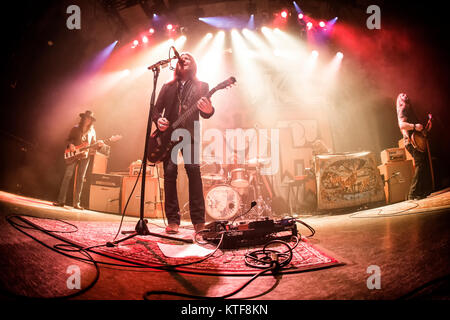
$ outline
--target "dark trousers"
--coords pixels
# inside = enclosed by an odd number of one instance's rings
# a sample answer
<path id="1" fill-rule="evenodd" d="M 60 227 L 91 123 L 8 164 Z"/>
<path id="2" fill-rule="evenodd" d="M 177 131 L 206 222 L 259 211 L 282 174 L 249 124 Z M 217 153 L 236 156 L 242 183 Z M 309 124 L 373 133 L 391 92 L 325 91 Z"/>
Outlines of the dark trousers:
<path id="1" fill-rule="evenodd" d="M 409 143 L 406 147 L 407 151 L 411 154 L 414 159 L 415 165 L 415 171 L 410 188 L 408 198 L 426 197 L 432 192 L 432 188 L 430 168 L 428 158 L 428 152 L 421 152 L 417 150 Z"/>
<path id="2" fill-rule="evenodd" d="M 89 162 L 89 158 L 85 159 L 79 160 L 67 165 L 65 171 L 63 179 L 61 185 L 57 201 L 61 203 L 65 203 L 66 199 L 67 192 L 69 187 L 69 184 L 77 166 L 78 166 L 78 169 L 75 183 L 76 187 L 74 194 L 73 205 L 80 205 L 80 199 L 82 191 L 84 180 Z"/>
<path id="3" fill-rule="evenodd" d="M 203 194 L 203 190 L 200 167 L 200 164 L 186 164 L 184 165 L 189 181 L 189 201 L 190 217 L 193 224 L 205 223 L 205 204 Z M 164 160 L 163 164 L 164 168 L 164 181 L 165 203 L 165 212 L 169 224 L 180 224 L 180 212 L 177 193 L 177 187 L 178 165 L 173 162 L 170 158 Z M 188 190 L 179 190 L 185 192 Z"/>

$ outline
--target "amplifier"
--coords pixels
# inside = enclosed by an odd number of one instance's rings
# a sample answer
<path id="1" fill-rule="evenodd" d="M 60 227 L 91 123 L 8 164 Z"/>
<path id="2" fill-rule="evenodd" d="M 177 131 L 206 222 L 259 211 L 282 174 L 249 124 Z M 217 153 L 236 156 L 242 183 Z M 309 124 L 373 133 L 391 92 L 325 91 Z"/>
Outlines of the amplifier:
<path id="1" fill-rule="evenodd" d="M 97 174 L 93 173 L 91 176 L 91 185 L 106 186 L 117 188 L 121 188 L 123 176 L 119 175 L 103 174 Z"/>
<path id="2" fill-rule="evenodd" d="M 388 148 L 390 149 L 386 149 L 381 152 L 381 160 L 383 164 L 385 164 L 389 162 L 401 161 L 405 161 L 406 159 L 406 154 L 405 149 L 401 148 Z"/>
<path id="3" fill-rule="evenodd" d="M 407 197 L 411 183 L 413 175 L 413 165 L 412 160 L 408 160 L 404 161 L 400 161 L 387 163 L 379 166 L 378 167 L 386 182 L 384 188 L 387 203 L 393 203 L 403 201 L 407 199 Z"/>
<path id="4" fill-rule="evenodd" d="M 115 175 L 99 174 L 92 174 L 91 179 L 90 191 L 89 196 L 89 209 L 91 210 L 112 213 L 120 213 L 120 200 L 122 180 L 122 176 Z"/>
<path id="5" fill-rule="evenodd" d="M 130 164 L 129 169 L 129 175 L 132 176 L 138 176 L 141 170 L 142 165 L 142 161 L 138 160 Z M 152 164 L 148 163 L 146 167 L 146 177 L 157 177 L 157 173 L 156 171 L 155 164 Z M 162 167 L 161 165 L 158 169 L 160 174 L 162 175 L 163 171 L 162 172 Z"/>
<path id="6" fill-rule="evenodd" d="M 147 176 L 146 179 L 145 192 L 144 213 L 145 217 L 152 218 L 162 218 L 162 210 L 163 200 L 164 194 L 164 190 L 159 188 L 163 188 L 164 183 L 161 178 L 159 183 L 157 178 Z M 132 194 L 131 193 L 136 182 L 137 177 L 129 176 L 123 179 L 121 210 L 122 213 L 129 198 L 129 200 L 125 214 L 128 216 L 139 216 L 140 214 L 141 191 L 142 177 L 140 177 Z"/>

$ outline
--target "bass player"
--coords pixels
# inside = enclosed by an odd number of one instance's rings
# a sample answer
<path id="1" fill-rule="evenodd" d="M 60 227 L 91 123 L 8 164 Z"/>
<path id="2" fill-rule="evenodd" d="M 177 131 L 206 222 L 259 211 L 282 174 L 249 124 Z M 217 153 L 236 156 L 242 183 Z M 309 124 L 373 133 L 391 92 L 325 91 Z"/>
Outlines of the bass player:
<path id="1" fill-rule="evenodd" d="M 414 131 L 423 131 L 424 129 L 423 125 L 419 123 L 418 119 L 412 107 L 408 96 L 404 93 L 400 93 L 397 98 L 396 106 L 397 110 L 398 123 L 404 139 L 405 147 L 414 159 L 415 165 L 415 171 L 410 188 L 408 196 L 408 200 L 418 200 L 427 197 L 432 191 L 432 187 L 430 171 L 430 166 L 428 160 L 428 155 L 426 152 L 422 152 L 413 147 L 411 139 L 411 136 Z M 431 121 L 430 125 L 429 129 L 431 129 Z"/>
<path id="2" fill-rule="evenodd" d="M 53 202 L 53 205 L 63 207 L 66 201 L 66 196 L 70 181 L 77 167 L 77 172 L 75 182 L 75 189 L 73 202 L 73 206 L 75 209 L 84 210 L 80 205 L 80 201 L 84 180 L 89 162 L 88 152 L 86 152 L 85 156 L 67 164 L 66 165 L 64 176 L 60 188 L 58 197 L 56 202 Z M 79 114 L 80 120 L 78 124 L 71 129 L 67 142 L 68 142 L 67 149 L 72 152 L 76 150 L 76 147 L 84 144 L 90 144 L 97 143 L 97 148 L 100 148 L 104 146 L 103 140 L 96 141 L 96 132 L 94 128 L 94 123 L 96 120 L 93 115 L 92 111 L 88 110 L 83 113 Z"/>

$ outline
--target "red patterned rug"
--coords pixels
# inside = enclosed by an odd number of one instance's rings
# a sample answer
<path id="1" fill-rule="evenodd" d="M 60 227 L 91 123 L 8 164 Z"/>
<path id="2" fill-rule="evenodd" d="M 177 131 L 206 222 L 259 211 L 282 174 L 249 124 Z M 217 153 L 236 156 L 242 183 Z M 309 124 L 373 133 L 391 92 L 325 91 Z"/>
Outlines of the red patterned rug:
<path id="1" fill-rule="evenodd" d="M 168 264 L 177 264 L 198 261 L 200 257 L 170 258 L 166 257 L 160 249 L 157 243 L 178 245 L 183 244 L 178 241 L 151 236 L 137 236 L 120 243 L 117 247 L 99 247 L 90 250 L 96 253 L 113 258 L 119 258 L 124 261 L 143 263 L 152 266 Z M 24 218 L 44 229 L 53 231 L 54 236 L 72 243 L 85 247 L 100 245 L 113 240 L 120 223 L 83 221 L 67 221 L 78 228 L 78 231 L 72 226 L 56 220 L 30 217 Z M 218 275 L 248 275 L 255 274 L 259 270 L 246 265 L 244 261 L 245 254 L 263 247 L 252 247 L 233 250 L 219 250 L 211 257 L 200 263 L 182 267 L 177 267 L 176 271 Z M 293 251 L 293 256 L 289 265 L 282 270 L 285 273 L 291 273 L 343 265 L 343 263 L 327 254 L 322 250 L 313 245 L 306 239 L 302 239 Z M 180 228 L 180 237 L 187 238 L 192 238 L 193 230 Z M 150 232 L 164 234 L 164 229 L 149 223 L 148 225 Z M 124 223 L 121 230 L 134 230 L 135 223 Z M 285 251 L 286 247 L 282 245 L 278 249 Z M 271 246 L 270 249 L 277 249 L 277 246 Z M 117 239 L 124 237 L 121 233 Z"/>

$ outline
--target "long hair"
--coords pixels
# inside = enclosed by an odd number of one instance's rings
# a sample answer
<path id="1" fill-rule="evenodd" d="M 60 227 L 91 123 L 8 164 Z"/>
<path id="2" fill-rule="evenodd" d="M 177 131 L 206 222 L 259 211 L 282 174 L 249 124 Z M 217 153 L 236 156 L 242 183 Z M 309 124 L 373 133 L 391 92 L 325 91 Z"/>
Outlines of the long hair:
<path id="1" fill-rule="evenodd" d="M 78 124 L 78 127 L 82 129 L 84 126 L 84 125 L 86 122 L 87 117 L 81 117 Z M 95 121 L 91 121 L 91 123 L 89 127 L 87 128 L 86 132 L 88 132 L 93 128 L 94 122 Z"/>
<path id="2" fill-rule="evenodd" d="M 187 52 L 184 52 L 179 55 L 181 56 L 186 55 L 190 58 L 191 62 L 191 66 L 189 75 L 188 75 L 190 79 L 196 79 L 197 69 L 197 64 L 193 55 Z M 174 75 L 175 79 L 179 79 L 181 70 L 181 67 L 179 63 L 177 63 Z"/>

